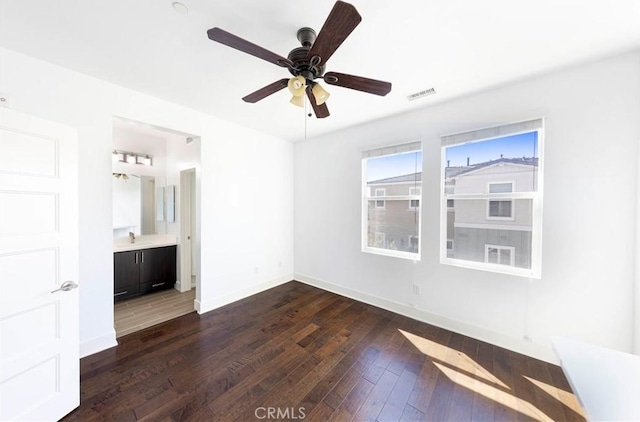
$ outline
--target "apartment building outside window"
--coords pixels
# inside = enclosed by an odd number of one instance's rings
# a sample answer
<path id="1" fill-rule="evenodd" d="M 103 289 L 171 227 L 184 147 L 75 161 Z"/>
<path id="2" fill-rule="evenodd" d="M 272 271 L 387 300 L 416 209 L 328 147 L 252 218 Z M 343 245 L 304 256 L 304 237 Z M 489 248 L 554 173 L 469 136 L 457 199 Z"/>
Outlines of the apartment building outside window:
<path id="1" fill-rule="evenodd" d="M 363 151 L 362 162 L 362 188 L 363 192 L 362 213 L 362 248 L 364 252 L 418 260 L 420 256 L 421 187 L 422 181 L 422 154 L 420 141 L 411 143 Z"/>
<path id="2" fill-rule="evenodd" d="M 541 267 L 542 173 L 543 119 L 538 119 L 450 135 L 442 137 L 441 242 L 440 258 L 443 264 L 453 265 L 530 277 L 540 277 Z"/>

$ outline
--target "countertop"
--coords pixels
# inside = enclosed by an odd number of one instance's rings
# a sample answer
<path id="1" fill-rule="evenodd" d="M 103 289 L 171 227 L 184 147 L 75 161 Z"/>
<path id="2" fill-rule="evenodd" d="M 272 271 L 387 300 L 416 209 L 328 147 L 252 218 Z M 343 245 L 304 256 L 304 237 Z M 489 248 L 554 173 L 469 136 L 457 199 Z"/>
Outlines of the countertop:
<path id="1" fill-rule="evenodd" d="M 131 244 L 129 237 L 125 237 L 114 239 L 113 248 L 113 252 L 120 252 L 145 249 L 176 245 L 177 245 L 177 241 L 176 236 L 168 235 L 141 235 L 135 237 L 135 242 Z"/>

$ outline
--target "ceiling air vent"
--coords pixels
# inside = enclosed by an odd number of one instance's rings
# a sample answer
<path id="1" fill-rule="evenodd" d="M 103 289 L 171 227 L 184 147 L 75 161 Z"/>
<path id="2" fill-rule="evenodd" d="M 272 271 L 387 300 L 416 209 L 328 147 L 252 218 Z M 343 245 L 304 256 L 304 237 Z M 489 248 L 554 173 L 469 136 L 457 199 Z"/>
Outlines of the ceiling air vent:
<path id="1" fill-rule="evenodd" d="M 411 101 L 431 95 L 435 94 L 436 92 L 434 88 L 431 88 L 424 90 L 408 95 L 407 98 L 410 102 Z"/>

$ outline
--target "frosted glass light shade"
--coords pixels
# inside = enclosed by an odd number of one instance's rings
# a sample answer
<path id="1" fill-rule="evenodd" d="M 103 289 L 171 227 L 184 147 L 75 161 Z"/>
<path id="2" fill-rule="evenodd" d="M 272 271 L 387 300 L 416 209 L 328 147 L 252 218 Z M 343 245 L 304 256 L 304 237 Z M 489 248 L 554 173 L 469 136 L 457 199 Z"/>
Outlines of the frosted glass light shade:
<path id="1" fill-rule="evenodd" d="M 295 105 L 299 107 L 303 107 L 304 105 L 304 96 L 292 96 L 290 103 Z"/>
<path id="2" fill-rule="evenodd" d="M 312 89 L 312 91 L 316 100 L 316 105 L 320 105 L 324 104 L 329 97 L 331 95 L 319 84 L 315 84 Z"/>
<path id="3" fill-rule="evenodd" d="M 299 75 L 288 80 L 288 88 L 292 95 L 299 97 L 303 96 L 306 88 L 306 82 L 303 76 Z"/>

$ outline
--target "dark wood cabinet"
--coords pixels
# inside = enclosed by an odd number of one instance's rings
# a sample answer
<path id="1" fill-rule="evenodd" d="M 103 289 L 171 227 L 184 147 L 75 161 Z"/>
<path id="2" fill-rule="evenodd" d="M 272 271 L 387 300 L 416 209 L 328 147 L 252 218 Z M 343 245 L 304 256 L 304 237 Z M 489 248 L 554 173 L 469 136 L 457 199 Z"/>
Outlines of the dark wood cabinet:
<path id="1" fill-rule="evenodd" d="M 176 280 L 176 246 L 161 247 L 114 253 L 114 297 L 115 301 L 164 289 L 172 288 Z"/>

